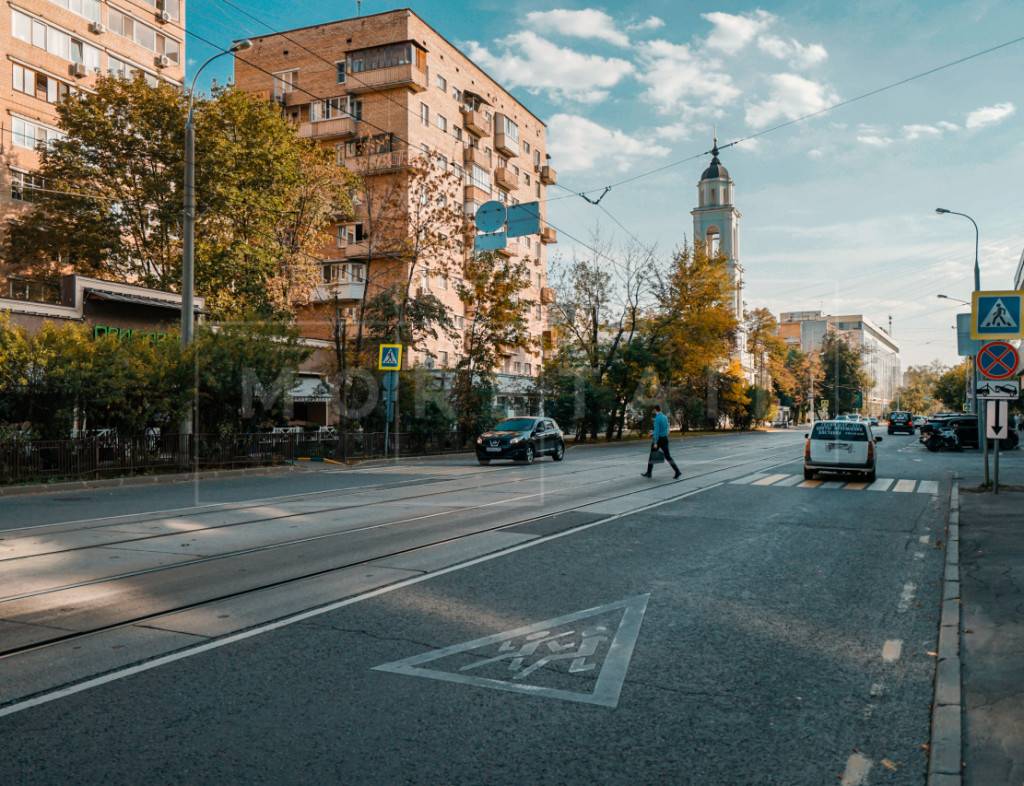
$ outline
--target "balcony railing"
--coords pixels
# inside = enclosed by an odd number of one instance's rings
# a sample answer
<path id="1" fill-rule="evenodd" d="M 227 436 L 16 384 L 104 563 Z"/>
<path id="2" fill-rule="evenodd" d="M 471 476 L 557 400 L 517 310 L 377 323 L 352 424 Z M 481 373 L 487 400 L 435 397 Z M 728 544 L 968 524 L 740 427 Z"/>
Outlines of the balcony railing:
<path id="1" fill-rule="evenodd" d="M 518 180 L 512 172 L 506 168 L 501 168 L 495 169 L 494 176 L 495 184 L 500 188 L 506 191 L 515 190 L 518 186 Z"/>
<path id="2" fill-rule="evenodd" d="M 490 169 L 492 161 L 490 155 L 480 148 L 476 146 L 468 146 L 464 148 L 463 157 L 464 163 L 467 168 L 475 164 L 485 169 Z"/>
<path id="3" fill-rule="evenodd" d="M 371 175 L 393 173 L 404 169 L 410 166 L 411 162 L 408 151 L 402 150 L 383 153 L 376 153 L 360 156 L 351 156 L 343 159 L 343 165 L 352 172 L 363 175 Z"/>
<path id="4" fill-rule="evenodd" d="M 491 199 L 491 195 L 489 191 L 474 185 L 466 185 L 465 190 L 465 202 L 474 202 L 478 204 L 483 204 Z"/>
<path id="5" fill-rule="evenodd" d="M 358 121 L 351 117 L 340 117 L 320 121 L 300 123 L 298 127 L 298 137 L 314 139 L 325 139 L 346 137 L 355 135 Z"/>
<path id="6" fill-rule="evenodd" d="M 335 300 L 335 296 L 342 301 L 362 300 L 365 290 L 366 282 L 335 282 L 322 284 L 316 287 L 313 296 L 314 302 L 327 302 Z"/>
<path id="7" fill-rule="evenodd" d="M 350 242 L 344 245 L 338 247 L 338 249 L 346 258 L 353 259 L 365 259 L 369 253 L 369 240 L 363 240 L 356 242 Z"/>
<path id="8" fill-rule="evenodd" d="M 556 230 L 550 227 L 542 227 L 540 234 L 540 239 L 543 244 L 554 244 L 558 242 Z"/>
<path id="9" fill-rule="evenodd" d="M 555 169 L 549 165 L 546 165 L 541 168 L 540 175 L 541 182 L 545 185 L 557 185 L 557 173 Z"/>
<path id="10" fill-rule="evenodd" d="M 357 72 L 350 72 L 346 84 L 349 93 L 354 94 L 371 92 L 399 87 L 407 87 L 415 92 L 421 92 L 426 90 L 428 86 L 427 74 L 412 63 Z"/>
<path id="11" fill-rule="evenodd" d="M 492 121 L 486 117 L 484 110 L 478 109 L 474 110 L 463 108 L 462 112 L 463 118 L 463 124 L 466 130 L 478 137 L 491 136 Z"/>

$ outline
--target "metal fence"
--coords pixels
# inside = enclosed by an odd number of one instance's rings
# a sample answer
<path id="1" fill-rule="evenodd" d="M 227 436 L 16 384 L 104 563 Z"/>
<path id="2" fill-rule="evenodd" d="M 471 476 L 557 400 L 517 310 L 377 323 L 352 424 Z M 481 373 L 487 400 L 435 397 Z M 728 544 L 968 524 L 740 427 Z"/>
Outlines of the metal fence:
<path id="1" fill-rule="evenodd" d="M 187 471 L 194 469 L 235 468 L 280 465 L 303 459 L 369 459 L 385 457 L 385 437 L 383 433 L 348 433 L 342 446 L 342 436 L 293 433 L 254 433 L 224 437 L 217 435 L 170 435 L 131 437 L 108 435 L 61 440 L 7 440 L 0 442 L 0 484 L 111 477 L 141 473 Z M 459 452 L 466 449 L 457 434 L 430 434 L 400 433 L 389 435 L 386 455 L 431 455 Z"/>

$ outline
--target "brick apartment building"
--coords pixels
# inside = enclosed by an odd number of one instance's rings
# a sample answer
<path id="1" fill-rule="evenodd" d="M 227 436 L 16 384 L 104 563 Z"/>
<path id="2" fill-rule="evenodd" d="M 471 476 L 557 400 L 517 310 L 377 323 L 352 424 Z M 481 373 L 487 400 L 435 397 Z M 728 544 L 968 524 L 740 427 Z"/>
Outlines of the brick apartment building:
<path id="1" fill-rule="evenodd" d="M 321 24 L 254 38 L 252 48 L 235 57 L 235 82 L 240 88 L 278 100 L 300 135 L 336 149 L 337 162 L 369 180 L 399 177 L 411 159 L 427 156 L 432 165 L 451 172 L 467 217 L 487 200 L 499 200 L 509 205 L 539 201 L 542 219 L 547 188 L 557 177 L 547 158 L 546 125 L 432 27 L 407 8 L 394 11 Z M 322 250 L 322 283 L 314 297 L 318 302 L 298 316 L 305 335 L 315 335 L 326 328 L 325 310 L 332 310 L 336 293 L 349 320 L 367 287 L 366 263 L 371 226 L 357 204 L 355 220 L 335 227 L 330 244 Z M 547 307 L 554 297 L 547 285 L 547 245 L 557 241 L 554 230 L 544 227 L 540 234 L 510 240 L 506 256 L 527 260 L 531 284 L 523 296 L 537 303 L 530 313 L 530 332 L 539 340 L 547 328 Z M 524 384 L 538 373 L 542 359 L 541 349 L 507 353 L 499 370 L 506 395 L 514 395 L 517 381 Z M 456 325 L 464 324 L 465 315 L 453 281 L 442 275 L 417 276 L 413 286 L 432 292 L 449 309 Z M 434 357 L 412 353 L 406 362 L 431 367 L 454 367 L 459 351 L 459 344 L 443 337 L 427 345 Z M 461 238 L 453 238 L 452 256 L 458 261 L 467 251 Z M 396 270 L 391 280 L 408 272 Z"/>
<path id="2" fill-rule="evenodd" d="M 149 80 L 165 80 L 181 86 L 184 76 L 185 52 L 185 0 L 11 0 L 0 14 L 0 181 L 0 222 L 32 202 L 33 187 L 46 187 L 35 172 L 39 164 L 38 148 L 61 136 L 56 123 L 56 104 L 69 93 L 89 90 L 101 73 L 128 77 L 140 72 Z M 0 297 L 46 299 L 48 293 L 36 290 L 40 285 L 1 276 Z M 54 286 L 53 298 L 60 297 Z"/>

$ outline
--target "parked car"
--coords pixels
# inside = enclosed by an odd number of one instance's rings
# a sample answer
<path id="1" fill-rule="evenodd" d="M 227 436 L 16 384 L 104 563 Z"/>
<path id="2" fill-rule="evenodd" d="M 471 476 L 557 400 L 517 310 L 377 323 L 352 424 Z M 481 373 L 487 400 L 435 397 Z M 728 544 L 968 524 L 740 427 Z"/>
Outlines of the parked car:
<path id="1" fill-rule="evenodd" d="M 479 463 L 485 466 L 495 459 L 511 459 L 531 464 L 537 456 L 550 455 L 554 461 L 562 461 L 565 453 L 564 434 L 553 419 L 541 417 L 516 417 L 501 421 L 492 429 L 480 435 L 476 441 L 476 453 Z"/>
<path id="2" fill-rule="evenodd" d="M 923 416 L 914 416 L 913 421 L 915 428 L 920 428 L 928 420 Z"/>
<path id="3" fill-rule="evenodd" d="M 890 436 L 898 432 L 913 435 L 915 431 L 914 420 L 911 413 L 904 411 L 895 411 L 890 413 L 887 431 Z"/>
<path id="4" fill-rule="evenodd" d="M 804 478 L 810 480 L 819 472 L 855 473 L 864 476 L 867 481 L 874 482 L 876 475 L 876 444 L 883 438 L 874 436 L 869 425 L 861 422 L 835 420 L 819 421 L 806 438 L 804 456 Z"/>
<path id="5" fill-rule="evenodd" d="M 952 417 L 957 416 L 953 413 L 939 413 L 928 418 L 925 423 L 921 425 L 919 432 L 919 441 L 923 443 L 927 441 L 928 436 L 939 426 Z"/>
<path id="6" fill-rule="evenodd" d="M 979 447 L 980 443 L 978 435 L 977 418 L 973 415 L 961 415 L 945 419 L 942 424 L 953 429 L 962 447 Z M 1012 429 L 1008 429 L 1007 436 L 999 441 L 1001 450 L 1009 450 L 1018 447 L 1020 438 L 1017 432 Z M 995 440 L 988 440 L 990 446 L 994 446 Z"/>
<path id="7" fill-rule="evenodd" d="M 872 416 L 869 418 L 869 422 L 872 427 L 876 427 L 879 426 L 879 420 L 876 416 Z"/>

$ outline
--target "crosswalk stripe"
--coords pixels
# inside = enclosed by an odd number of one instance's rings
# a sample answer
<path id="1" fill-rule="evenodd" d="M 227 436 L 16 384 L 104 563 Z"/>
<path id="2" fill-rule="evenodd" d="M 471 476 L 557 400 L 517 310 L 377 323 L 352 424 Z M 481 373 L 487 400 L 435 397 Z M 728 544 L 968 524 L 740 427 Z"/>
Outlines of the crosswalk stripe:
<path id="1" fill-rule="evenodd" d="M 851 482 L 846 484 L 845 489 L 850 490 L 862 490 L 866 488 L 868 484 L 865 482 Z"/>
<path id="2" fill-rule="evenodd" d="M 797 486 L 800 488 L 815 488 L 822 485 L 823 481 L 817 480 L 805 480 Z"/>
<path id="3" fill-rule="evenodd" d="M 842 481 L 836 481 L 826 481 L 822 483 L 822 488 L 835 489 L 842 488 L 846 483 Z"/>
<path id="4" fill-rule="evenodd" d="M 731 481 L 732 484 L 743 485 L 749 484 L 761 478 L 765 477 L 765 473 L 755 473 L 755 474 L 740 478 Z"/>
<path id="5" fill-rule="evenodd" d="M 753 485 L 769 486 L 786 477 L 786 474 L 772 474 L 774 475 L 769 475 L 753 482 Z"/>
<path id="6" fill-rule="evenodd" d="M 931 480 L 922 480 L 919 484 L 917 491 L 919 493 L 938 494 L 938 482 Z"/>
<path id="7" fill-rule="evenodd" d="M 892 491 L 902 493 L 914 491 L 917 481 L 909 479 L 901 479 L 896 484 Z"/>
<path id="8" fill-rule="evenodd" d="M 895 482 L 895 478 L 879 478 L 874 483 L 869 486 L 869 490 L 876 491 L 887 491 L 891 485 Z"/>
<path id="9" fill-rule="evenodd" d="M 802 480 L 802 475 L 790 475 L 774 484 L 774 487 L 785 487 L 794 486 Z"/>

